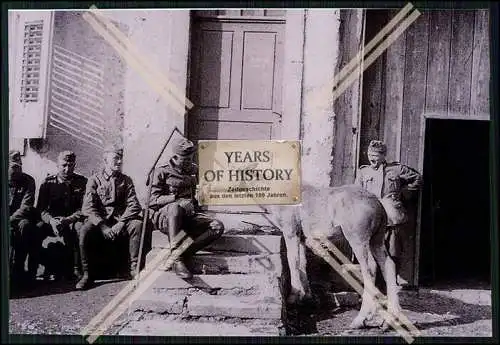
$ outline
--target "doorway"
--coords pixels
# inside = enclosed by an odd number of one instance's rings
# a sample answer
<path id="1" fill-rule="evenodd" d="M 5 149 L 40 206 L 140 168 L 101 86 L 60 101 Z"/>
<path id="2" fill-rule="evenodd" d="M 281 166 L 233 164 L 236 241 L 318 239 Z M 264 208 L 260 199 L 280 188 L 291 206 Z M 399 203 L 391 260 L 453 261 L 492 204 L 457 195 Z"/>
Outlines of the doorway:
<path id="1" fill-rule="evenodd" d="M 423 176 L 424 182 L 422 211 L 421 260 L 420 279 L 423 285 L 445 283 L 451 281 L 455 283 L 459 282 L 490 283 L 490 220 L 489 121 L 444 119 L 433 119 L 427 118 L 425 126 L 425 143 Z"/>
<path id="2" fill-rule="evenodd" d="M 279 139 L 282 116 L 282 89 L 284 46 L 284 18 L 271 16 L 263 17 L 239 15 L 205 16 L 194 15 L 191 50 L 190 97 L 195 105 L 188 120 L 188 135 L 191 140 L 260 140 Z"/>

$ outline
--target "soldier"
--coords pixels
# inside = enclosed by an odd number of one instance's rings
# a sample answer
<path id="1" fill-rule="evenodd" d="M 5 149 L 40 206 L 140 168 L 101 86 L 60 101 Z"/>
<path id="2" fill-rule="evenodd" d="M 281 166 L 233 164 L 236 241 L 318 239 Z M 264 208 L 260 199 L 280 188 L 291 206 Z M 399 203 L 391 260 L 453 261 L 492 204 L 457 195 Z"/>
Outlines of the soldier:
<path id="1" fill-rule="evenodd" d="M 83 223 L 84 217 L 81 211 L 82 204 L 86 186 L 87 178 L 81 175 L 74 173 L 76 162 L 76 155 L 71 151 L 64 151 L 59 154 L 57 163 L 58 169 L 58 173 L 47 177 L 40 187 L 37 205 L 42 221 L 40 226 L 44 227 L 41 232 L 49 236 L 63 237 L 66 249 L 72 253 L 68 258 L 70 272 L 64 271 L 65 276 L 71 277 L 71 272 L 77 279 L 81 277 L 79 248 L 78 243 L 78 233 Z"/>
<path id="2" fill-rule="evenodd" d="M 397 247 L 401 240 L 398 231 L 401 225 L 405 224 L 408 219 L 407 211 L 404 204 L 404 197 L 403 193 L 410 193 L 410 197 L 421 188 L 422 180 L 421 175 L 413 169 L 397 162 L 386 162 L 386 156 L 387 150 L 386 146 L 382 141 L 372 140 L 369 145 L 367 154 L 370 165 L 364 165 L 360 167 L 355 183 L 374 194 L 380 199 L 386 211 L 388 218 L 388 230 L 389 251 L 395 262 L 397 268 L 399 265 L 398 257 L 399 251 Z"/>
<path id="3" fill-rule="evenodd" d="M 172 268 L 179 277 L 186 279 L 192 278 L 192 274 L 185 265 L 184 261 L 221 236 L 224 230 L 223 224 L 219 221 L 199 212 L 199 207 L 195 197 L 197 166 L 193 162 L 195 147 L 191 141 L 183 138 L 174 143 L 173 155 L 167 164 L 157 169 L 153 178 L 150 203 L 149 203 L 151 218 L 154 226 L 169 237 L 171 251 L 177 248 L 182 240 L 174 242 L 176 235 L 182 230 L 194 240 L 190 247 L 174 262 Z"/>
<path id="4" fill-rule="evenodd" d="M 128 266 L 130 274 L 127 274 L 127 278 L 134 278 L 137 269 L 142 223 L 141 216 L 142 208 L 137 198 L 132 178 L 122 173 L 122 165 L 123 149 L 112 144 L 104 149 L 104 168 L 99 172 L 91 176 L 88 180 L 81 212 L 88 218 L 80 230 L 79 239 L 83 276 L 77 284 L 75 289 L 87 289 L 93 282 L 92 272 L 89 272 L 89 252 L 95 242 L 89 240 L 91 233 L 100 234 L 104 239 L 113 241 L 125 239 L 128 244 Z M 143 263 L 141 259 L 141 268 Z"/>
<path id="5" fill-rule="evenodd" d="M 12 277 L 12 281 L 29 283 L 35 279 L 38 266 L 37 252 L 39 240 L 35 223 L 36 215 L 34 207 L 35 189 L 35 179 L 22 171 L 22 164 L 20 152 L 12 149 L 9 153 L 9 222 L 11 241 L 11 255 L 13 251 L 13 267 L 11 267 Z M 28 255 L 28 271 L 26 275 L 24 267 Z"/>

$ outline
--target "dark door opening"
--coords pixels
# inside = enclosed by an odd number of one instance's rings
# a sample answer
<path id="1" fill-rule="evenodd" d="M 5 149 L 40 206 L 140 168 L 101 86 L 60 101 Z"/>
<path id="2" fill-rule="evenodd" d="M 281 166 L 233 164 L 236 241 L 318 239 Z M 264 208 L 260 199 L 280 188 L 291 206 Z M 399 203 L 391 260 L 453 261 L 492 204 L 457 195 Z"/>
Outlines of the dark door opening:
<path id="1" fill-rule="evenodd" d="M 467 282 L 490 282 L 490 197 L 489 146 L 489 121 L 427 119 L 425 137 L 424 168 L 423 175 L 424 179 L 421 238 L 421 260 L 420 279 L 422 283 Z"/>

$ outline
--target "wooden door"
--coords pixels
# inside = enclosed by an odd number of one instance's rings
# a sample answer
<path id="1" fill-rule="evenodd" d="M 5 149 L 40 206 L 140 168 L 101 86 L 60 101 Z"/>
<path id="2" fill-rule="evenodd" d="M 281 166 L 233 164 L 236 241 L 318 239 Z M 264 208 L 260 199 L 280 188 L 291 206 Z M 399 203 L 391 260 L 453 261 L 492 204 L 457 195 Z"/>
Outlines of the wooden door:
<path id="1" fill-rule="evenodd" d="M 193 26 L 193 41 L 191 57 L 190 98 L 195 106 L 188 116 L 188 137 L 194 141 L 220 139 L 257 139 L 261 140 L 279 138 L 282 113 L 283 34 L 284 24 L 272 20 L 254 21 L 242 17 L 226 20 L 213 18 L 209 20 L 197 19 Z"/>

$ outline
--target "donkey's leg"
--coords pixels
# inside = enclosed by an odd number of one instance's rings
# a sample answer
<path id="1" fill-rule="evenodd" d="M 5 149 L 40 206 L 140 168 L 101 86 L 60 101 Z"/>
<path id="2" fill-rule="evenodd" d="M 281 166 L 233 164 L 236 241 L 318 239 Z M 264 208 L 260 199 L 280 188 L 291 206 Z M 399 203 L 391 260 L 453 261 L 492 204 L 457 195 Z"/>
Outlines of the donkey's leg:
<path id="1" fill-rule="evenodd" d="M 375 272 L 370 272 L 369 266 L 369 244 L 361 241 L 357 241 L 350 239 L 346 236 L 357 259 L 360 265 L 363 281 L 364 288 L 362 296 L 362 302 L 360 310 L 350 326 L 351 329 L 361 328 L 365 326 L 365 322 L 372 312 L 374 305 L 372 295 L 374 290 Z"/>
<path id="2" fill-rule="evenodd" d="M 290 227 L 284 233 L 287 255 L 287 259 L 290 271 L 290 276 L 291 290 L 287 300 L 288 303 L 294 304 L 302 300 L 307 294 L 307 288 L 303 283 L 301 276 L 306 276 L 306 271 L 305 254 L 301 253 L 305 250 L 303 244 L 300 243 L 300 239 L 295 224 L 286 224 Z"/>
<path id="3" fill-rule="evenodd" d="M 387 309 L 394 317 L 398 317 L 402 311 L 399 301 L 397 281 L 396 280 L 396 268 L 395 263 L 391 256 L 388 253 L 384 241 L 384 233 L 380 232 L 373 237 L 370 244 L 376 261 L 381 269 L 382 274 L 386 283 L 387 289 L 387 303 L 388 301 Z M 387 329 L 389 325 L 385 319 L 382 325 L 383 330 Z"/>
<path id="4" fill-rule="evenodd" d="M 301 282 L 301 284 L 303 288 L 304 294 L 303 298 L 306 299 L 310 299 L 312 298 L 312 294 L 307 274 L 306 246 L 303 241 L 299 240 L 299 278 Z"/>

